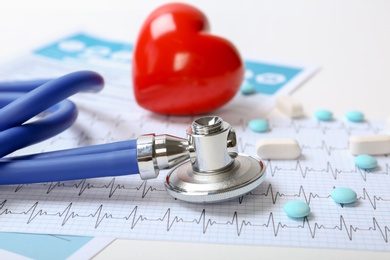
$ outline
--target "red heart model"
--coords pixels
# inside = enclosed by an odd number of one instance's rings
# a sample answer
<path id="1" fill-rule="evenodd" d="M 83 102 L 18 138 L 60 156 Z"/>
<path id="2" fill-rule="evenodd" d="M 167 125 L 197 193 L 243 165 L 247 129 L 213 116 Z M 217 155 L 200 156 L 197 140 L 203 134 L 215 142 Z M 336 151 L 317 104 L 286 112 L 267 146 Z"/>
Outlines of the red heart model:
<path id="1" fill-rule="evenodd" d="M 199 10 L 186 4 L 175 3 L 163 5 L 150 14 L 144 23 L 134 49 L 134 54 L 132 66 L 132 72 L 135 97 L 138 104 L 144 108 L 157 113 L 173 115 L 189 115 L 205 113 L 217 109 L 232 99 L 237 92 L 242 82 L 244 73 L 244 66 L 241 58 L 235 47 L 227 40 L 207 33 L 209 26 L 206 16 Z"/>

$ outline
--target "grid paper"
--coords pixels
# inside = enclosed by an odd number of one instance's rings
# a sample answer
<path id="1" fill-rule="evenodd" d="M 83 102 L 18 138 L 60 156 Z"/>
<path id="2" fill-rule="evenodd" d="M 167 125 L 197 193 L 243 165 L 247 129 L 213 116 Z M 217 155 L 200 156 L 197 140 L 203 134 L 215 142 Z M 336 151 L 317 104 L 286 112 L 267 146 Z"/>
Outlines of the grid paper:
<path id="1" fill-rule="evenodd" d="M 215 113 L 231 124 L 238 134 L 240 152 L 255 156 L 255 141 L 264 137 L 292 137 L 297 139 L 302 149 L 302 155 L 298 160 L 284 161 L 265 161 L 267 176 L 263 184 L 246 195 L 227 202 L 215 204 L 191 204 L 175 200 L 166 193 L 163 182 L 166 172 L 162 172 L 156 180 L 143 181 L 136 176 L 94 179 L 40 184 L 2 186 L 0 190 L 0 231 L 24 232 L 69 235 L 105 236 L 122 238 L 255 245 L 292 246 L 389 251 L 388 234 L 390 197 L 389 190 L 389 156 L 377 156 L 379 167 L 371 172 L 355 168 L 353 157 L 348 151 L 348 139 L 351 135 L 384 133 L 387 129 L 384 122 L 351 123 L 341 120 L 323 123 L 308 119 L 296 120 L 268 118 L 272 130 L 262 134 L 250 132 L 246 123 L 261 112 L 269 109 L 272 102 L 259 102 L 255 110 L 250 98 L 238 95 L 232 102 Z M 99 64 L 77 64 L 73 61 L 55 61 L 33 54 L 2 67 L 0 76 L 5 79 L 56 76 L 76 69 L 96 69 L 104 75 L 107 88 L 98 94 L 79 94 L 71 98 L 78 104 L 80 114 L 76 124 L 64 133 L 40 144 L 19 151 L 14 155 L 61 149 L 131 139 L 146 133 L 167 133 L 184 137 L 185 131 L 194 119 L 190 117 L 173 117 L 157 115 L 144 111 L 135 104 L 128 71 L 115 67 L 104 67 Z M 284 204 L 292 200 L 306 201 L 311 206 L 311 214 L 305 219 L 289 219 L 283 212 Z M 340 205 L 332 201 L 329 194 L 333 188 L 342 186 L 354 189 L 358 195 L 358 201 L 351 205 Z M 261 101 L 262 95 L 255 95 Z"/>

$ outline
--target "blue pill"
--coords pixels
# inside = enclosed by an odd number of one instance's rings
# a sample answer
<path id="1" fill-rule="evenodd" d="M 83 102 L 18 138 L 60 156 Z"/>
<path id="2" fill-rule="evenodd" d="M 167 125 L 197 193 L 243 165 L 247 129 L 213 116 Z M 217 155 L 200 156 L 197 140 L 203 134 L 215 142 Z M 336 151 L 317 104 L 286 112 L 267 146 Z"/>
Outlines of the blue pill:
<path id="1" fill-rule="evenodd" d="M 368 155 L 360 155 L 355 157 L 355 165 L 360 168 L 363 169 L 368 170 L 376 168 L 378 165 L 377 159 L 375 157 Z"/>
<path id="2" fill-rule="evenodd" d="M 362 122 L 364 119 L 364 114 L 362 112 L 356 111 L 348 111 L 345 116 L 346 116 L 347 119 L 352 122 Z"/>
<path id="3" fill-rule="evenodd" d="M 254 85 L 250 84 L 248 81 L 244 81 L 242 85 L 241 84 L 240 92 L 244 95 L 250 95 L 255 93 L 256 91 Z"/>
<path id="4" fill-rule="evenodd" d="M 252 131 L 260 133 L 265 132 L 269 130 L 269 125 L 267 121 L 266 120 L 258 119 L 254 119 L 250 121 L 248 125 L 249 127 Z"/>
<path id="5" fill-rule="evenodd" d="M 357 198 L 357 195 L 355 191 L 349 188 L 341 187 L 340 187 L 332 190 L 331 195 L 332 198 L 335 202 L 343 204 L 347 204 L 355 202 Z"/>
<path id="6" fill-rule="evenodd" d="M 317 110 L 315 113 L 315 118 L 316 116 L 317 120 L 324 121 L 331 121 L 333 118 L 333 113 L 331 111 L 327 110 Z"/>
<path id="7" fill-rule="evenodd" d="M 310 212 L 310 208 L 309 205 L 303 202 L 299 201 L 293 201 L 286 203 L 284 207 L 284 211 L 287 215 L 288 216 L 294 218 L 302 218 L 308 216 Z"/>

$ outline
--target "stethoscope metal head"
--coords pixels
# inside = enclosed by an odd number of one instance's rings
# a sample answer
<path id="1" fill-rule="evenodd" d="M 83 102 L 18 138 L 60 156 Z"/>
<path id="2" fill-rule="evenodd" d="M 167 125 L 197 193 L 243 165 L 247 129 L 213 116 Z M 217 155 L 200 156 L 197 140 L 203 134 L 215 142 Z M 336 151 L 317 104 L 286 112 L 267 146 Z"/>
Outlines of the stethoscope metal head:
<path id="1" fill-rule="evenodd" d="M 195 120 L 187 131 L 187 139 L 170 136 L 158 136 L 150 135 L 141 137 L 137 144 L 141 178 L 156 178 L 159 169 L 173 168 L 166 176 L 165 186 L 169 194 L 180 200 L 196 203 L 208 203 L 224 201 L 244 195 L 262 183 L 265 177 L 265 168 L 263 162 L 250 156 L 238 153 L 236 134 L 233 128 L 219 117 L 213 116 L 207 116 Z"/>
<path id="2" fill-rule="evenodd" d="M 236 135 L 234 129 L 227 123 L 223 121 L 220 117 L 209 116 L 195 120 L 187 131 L 188 143 L 190 154 L 190 160 L 178 166 L 168 173 L 165 183 L 167 191 L 174 197 L 184 201 L 198 203 L 207 203 L 224 201 L 244 195 L 252 190 L 262 183 L 265 177 L 265 168 L 262 162 L 252 157 L 238 153 Z"/>

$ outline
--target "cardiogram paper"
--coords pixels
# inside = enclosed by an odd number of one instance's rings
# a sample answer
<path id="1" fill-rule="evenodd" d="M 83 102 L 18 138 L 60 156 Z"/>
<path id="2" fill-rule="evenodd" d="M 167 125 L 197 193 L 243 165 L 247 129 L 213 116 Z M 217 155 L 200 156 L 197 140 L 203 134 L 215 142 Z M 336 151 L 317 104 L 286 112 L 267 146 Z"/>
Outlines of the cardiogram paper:
<path id="1" fill-rule="evenodd" d="M 238 94 L 234 100 L 215 113 L 233 126 L 238 134 L 240 151 L 255 156 L 255 141 L 264 137 L 291 137 L 297 139 L 302 149 L 302 155 L 298 160 L 280 161 L 265 161 L 267 176 L 263 184 L 245 196 L 224 203 L 212 204 L 192 204 L 176 200 L 168 195 L 163 184 L 166 172 L 162 172 L 156 180 L 143 181 L 137 176 L 132 176 L 25 185 L 3 186 L 0 190 L 0 231 L 7 231 L 71 235 L 104 236 L 135 239 L 222 243 L 231 244 L 312 247 L 389 251 L 388 234 L 390 198 L 389 156 L 377 156 L 379 167 L 372 171 L 364 171 L 355 167 L 354 158 L 348 151 L 348 139 L 351 135 L 383 133 L 387 131 L 384 122 L 349 123 L 343 120 L 328 122 L 318 122 L 312 119 L 292 120 L 269 118 L 270 131 L 262 134 L 251 132 L 247 127 L 248 121 L 256 117 L 260 117 L 272 108 L 275 96 L 290 92 L 315 70 L 296 66 L 300 72 L 294 76 L 284 78 L 284 85 L 272 93 L 261 92 L 249 97 Z M 92 37 L 77 35 L 49 45 L 29 56 L 3 66 L 0 71 L 2 79 L 22 79 L 36 77 L 56 76 L 79 69 L 93 69 L 102 73 L 106 80 L 106 88 L 99 94 L 84 93 L 71 97 L 79 106 L 80 114 L 75 125 L 64 133 L 40 144 L 21 150 L 15 154 L 31 153 L 131 139 L 146 133 L 166 133 L 185 137 L 185 131 L 195 118 L 163 116 L 147 112 L 136 105 L 131 87 L 130 67 L 131 45 L 116 45 L 112 48 L 106 41 L 94 42 Z M 312 212 L 307 218 L 299 219 L 288 218 L 283 211 L 284 204 L 292 200 L 299 200 L 309 203 Z M 350 187 L 358 193 L 357 203 L 349 205 L 340 205 L 331 200 L 329 193 L 336 187 Z M 266 84 L 271 89 L 282 77 L 283 69 L 276 72 L 247 72 L 247 77 L 254 80 L 255 84 Z M 269 63 L 273 66 L 287 67 L 291 65 Z M 69 54 L 57 53 L 56 47 Z M 261 73 L 269 76 L 257 77 Z"/>

